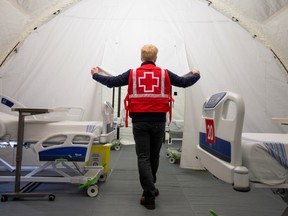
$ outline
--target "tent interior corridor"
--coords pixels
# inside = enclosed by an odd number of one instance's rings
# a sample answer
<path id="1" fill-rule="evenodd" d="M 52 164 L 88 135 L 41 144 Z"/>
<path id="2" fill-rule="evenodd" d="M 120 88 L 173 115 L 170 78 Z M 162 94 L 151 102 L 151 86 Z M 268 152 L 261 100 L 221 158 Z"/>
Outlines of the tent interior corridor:
<path id="1" fill-rule="evenodd" d="M 159 199 L 159 206 L 154 215 L 209 215 L 209 208 L 213 209 L 221 215 L 280 215 L 285 209 L 286 205 L 268 189 L 254 189 L 248 193 L 236 193 L 230 186 L 220 182 L 209 174 L 197 158 L 196 149 L 199 139 L 199 125 L 203 104 L 207 97 L 217 92 L 226 91 L 234 92 L 242 96 L 245 102 L 245 115 L 243 132 L 252 133 L 288 133 L 288 126 L 271 123 L 272 118 L 287 118 L 288 114 L 288 24 L 288 0 L 148 0 L 144 1 L 126 0 L 4 0 L 0 2 L 0 94 L 16 100 L 28 107 L 46 108 L 63 107 L 79 107 L 84 110 L 82 121 L 102 121 L 102 111 L 100 105 L 106 100 L 114 104 L 116 121 L 120 121 L 123 116 L 123 100 L 128 88 L 112 89 L 102 86 L 91 78 L 90 69 L 95 66 L 100 66 L 115 76 L 140 65 L 140 49 L 145 44 L 155 44 L 159 49 L 157 65 L 170 70 L 181 77 L 193 69 L 201 70 L 201 79 L 195 85 L 186 89 L 173 87 L 172 92 L 174 96 L 173 120 L 184 120 L 181 160 L 179 164 L 172 165 L 167 163 L 162 152 L 159 186 L 163 190 Z M 46 215 L 81 214 L 89 216 L 98 214 L 109 215 L 148 215 L 138 204 L 138 185 L 133 146 L 132 128 L 130 123 L 128 128 L 120 128 L 120 139 L 126 146 L 119 152 L 111 151 L 111 176 L 101 187 L 101 193 L 98 198 L 90 199 L 74 192 L 69 186 L 60 185 L 48 185 L 38 188 L 59 189 L 59 198 L 53 202 L 24 201 L 0 203 L 0 210 L 8 215 L 29 214 Z M 8 190 L 11 185 L 0 183 L 0 192 Z"/>

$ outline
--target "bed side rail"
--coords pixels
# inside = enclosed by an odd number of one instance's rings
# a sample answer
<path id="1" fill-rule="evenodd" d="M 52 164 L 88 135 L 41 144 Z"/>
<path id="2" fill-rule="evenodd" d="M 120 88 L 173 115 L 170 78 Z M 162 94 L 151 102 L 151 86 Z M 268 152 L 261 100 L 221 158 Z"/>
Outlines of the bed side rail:
<path id="1" fill-rule="evenodd" d="M 39 161 L 57 161 L 78 162 L 87 162 L 89 159 L 91 147 L 93 143 L 96 136 L 91 133 L 72 133 L 66 132 L 68 133 L 59 133 L 53 134 L 37 142 L 33 147 L 35 151 Z"/>

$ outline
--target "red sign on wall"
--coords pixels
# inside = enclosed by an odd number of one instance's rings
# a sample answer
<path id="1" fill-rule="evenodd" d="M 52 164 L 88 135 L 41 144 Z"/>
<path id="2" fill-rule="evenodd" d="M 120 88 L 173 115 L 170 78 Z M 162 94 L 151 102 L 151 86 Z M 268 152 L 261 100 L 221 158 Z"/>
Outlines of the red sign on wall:
<path id="1" fill-rule="evenodd" d="M 207 142 L 214 144 L 215 144 L 215 137 L 214 122 L 212 119 L 205 119 L 206 127 L 206 138 Z"/>

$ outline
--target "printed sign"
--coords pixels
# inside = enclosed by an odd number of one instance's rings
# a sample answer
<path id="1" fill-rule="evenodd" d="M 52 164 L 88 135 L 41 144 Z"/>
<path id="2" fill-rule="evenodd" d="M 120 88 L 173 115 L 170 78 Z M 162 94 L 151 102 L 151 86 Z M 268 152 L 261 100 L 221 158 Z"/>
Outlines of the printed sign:
<path id="1" fill-rule="evenodd" d="M 214 144 L 215 144 L 215 137 L 214 122 L 212 119 L 205 119 L 206 127 L 206 138 L 207 142 Z"/>

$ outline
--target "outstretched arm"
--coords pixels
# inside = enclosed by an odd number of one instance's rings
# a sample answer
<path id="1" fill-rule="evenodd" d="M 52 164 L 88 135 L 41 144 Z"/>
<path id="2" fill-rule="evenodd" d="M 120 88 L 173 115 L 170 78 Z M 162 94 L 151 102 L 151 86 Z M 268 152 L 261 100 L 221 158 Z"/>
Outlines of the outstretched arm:
<path id="1" fill-rule="evenodd" d="M 191 86 L 197 82 L 200 78 L 200 71 L 198 70 L 191 70 L 189 73 L 184 76 L 179 76 L 168 70 L 169 75 L 171 84 L 172 85 L 179 87 L 181 87 L 185 88 Z"/>
<path id="2" fill-rule="evenodd" d="M 101 75 L 99 74 L 100 70 L 100 68 L 98 67 L 93 67 L 91 70 L 91 74 L 93 78 L 93 79 L 102 84 L 110 88 L 114 87 L 118 87 L 128 85 L 128 81 L 130 72 L 130 70 L 129 70 L 126 72 L 117 76 L 107 76 Z"/>

